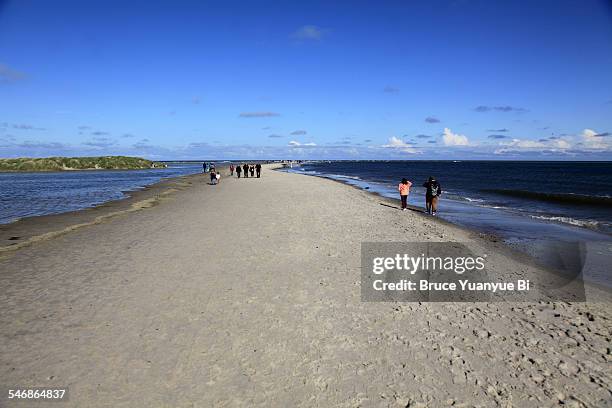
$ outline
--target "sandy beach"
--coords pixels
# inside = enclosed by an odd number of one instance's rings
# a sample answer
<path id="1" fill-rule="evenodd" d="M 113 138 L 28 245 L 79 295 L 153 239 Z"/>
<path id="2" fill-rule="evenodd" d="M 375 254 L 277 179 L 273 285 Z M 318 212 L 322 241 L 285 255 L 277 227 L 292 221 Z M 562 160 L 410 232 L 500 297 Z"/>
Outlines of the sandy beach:
<path id="1" fill-rule="evenodd" d="M 36 406 L 99 407 L 209 407 L 213 406 L 312 407 L 492 407 L 593 407 L 612 406 L 611 336 L 612 318 L 609 292 L 588 285 L 586 302 L 410 303 L 361 301 L 360 287 L 361 242 L 437 241 L 466 243 L 489 254 L 491 271 L 501 276 L 509 270 L 538 275 L 538 265 L 499 242 L 414 211 L 399 212 L 397 203 L 331 180 L 274 171 L 266 167 L 261 179 L 230 179 L 225 168 L 220 185 L 208 185 L 208 175 L 195 175 L 167 181 L 119 202 L 76 213 L 30 219 L 0 229 L 0 332 L 3 338 L 0 359 L 0 385 L 7 387 L 69 387 L 69 399 L 64 402 L 36 402 Z M 1 400 L 0 406 L 25 406 L 23 402 Z"/>

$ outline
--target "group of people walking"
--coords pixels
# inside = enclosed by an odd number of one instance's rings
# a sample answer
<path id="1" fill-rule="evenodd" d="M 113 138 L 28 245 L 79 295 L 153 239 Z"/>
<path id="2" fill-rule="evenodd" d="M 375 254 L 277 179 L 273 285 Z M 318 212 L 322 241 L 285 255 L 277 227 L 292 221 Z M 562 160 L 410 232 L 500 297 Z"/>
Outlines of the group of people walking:
<path id="1" fill-rule="evenodd" d="M 248 164 L 244 163 L 238 166 L 230 165 L 230 175 L 233 176 L 235 171 L 237 178 L 241 178 L 241 174 L 245 178 L 251 177 L 255 177 L 260 178 L 261 172 L 262 167 L 260 163 L 254 164 Z"/>
<path id="2" fill-rule="evenodd" d="M 241 179 L 241 175 L 245 178 L 252 177 L 261 178 L 261 171 L 262 167 L 260 163 L 254 164 L 250 164 L 244 163 L 240 165 L 235 165 L 232 163 L 229 167 L 231 177 L 236 173 L 237 177 Z M 210 184 L 215 185 L 219 183 L 221 176 L 220 171 L 217 171 L 214 163 L 203 163 L 203 172 L 210 172 Z"/>
<path id="3" fill-rule="evenodd" d="M 426 210 L 428 214 L 436 216 L 439 198 L 442 193 L 441 184 L 432 176 L 422 185 L 426 190 L 425 198 L 426 200 Z M 261 178 L 261 163 L 253 164 L 242 163 L 241 165 L 234 165 L 232 162 L 229 167 L 231 177 L 236 173 L 237 178 L 242 178 L 254 177 Z M 401 208 L 404 212 L 407 208 L 408 197 L 413 183 L 403 178 L 398 186 L 398 190 L 401 198 Z M 210 172 L 211 185 L 215 185 L 220 182 L 221 174 L 216 169 L 214 163 L 204 163 L 203 167 L 205 172 Z"/>
<path id="4" fill-rule="evenodd" d="M 435 216 L 437 211 L 439 197 L 443 193 L 439 182 L 432 175 L 423 185 L 426 189 L 426 209 L 427 213 Z M 412 183 L 405 178 L 404 177 L 398 187 L 398 190 L 400 194 L 402 211 L 407 210 L 407 205 L 408 197 Z"/>

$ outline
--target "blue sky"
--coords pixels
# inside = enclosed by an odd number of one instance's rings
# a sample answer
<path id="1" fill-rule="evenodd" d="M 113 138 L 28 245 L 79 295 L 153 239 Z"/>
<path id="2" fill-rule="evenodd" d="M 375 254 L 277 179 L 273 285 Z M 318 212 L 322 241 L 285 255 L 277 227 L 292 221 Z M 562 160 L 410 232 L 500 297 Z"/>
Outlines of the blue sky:
<path id="1" fill-rule="evenodd" d="M 612 8 L 608 2 L 592 0 L 522 1 L 457 0 L 453 1 L 350 2 L 60 1 L 0 0 L 0 157 L 125 154 L 160 159 L 310 158 L 315 159 L 513 159 L 612 160 Z"/>

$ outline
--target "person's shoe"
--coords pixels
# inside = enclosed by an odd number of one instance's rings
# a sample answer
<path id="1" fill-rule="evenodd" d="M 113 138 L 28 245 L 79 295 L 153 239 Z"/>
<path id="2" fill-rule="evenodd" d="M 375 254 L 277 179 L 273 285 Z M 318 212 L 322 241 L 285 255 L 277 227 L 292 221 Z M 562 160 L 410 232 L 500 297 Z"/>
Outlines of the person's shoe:
<path id="1" fill-rule="evenodd" d="M 402 211 L 406 211 L 406 208 L 402 208 Z"/>
<path id="2" fill-rule="evenodd" d="M 436 216 L 436 212 L 434 212 L 436 211 L 432 212 L 432 216 Z"/>

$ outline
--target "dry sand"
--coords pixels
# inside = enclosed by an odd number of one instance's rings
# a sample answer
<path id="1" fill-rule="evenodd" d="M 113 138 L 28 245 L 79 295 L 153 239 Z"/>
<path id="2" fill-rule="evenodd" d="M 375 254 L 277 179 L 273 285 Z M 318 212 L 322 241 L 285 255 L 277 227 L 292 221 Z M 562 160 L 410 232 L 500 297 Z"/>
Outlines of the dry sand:
<path id="1" fill-rule="evenodd" d="M 398 211 L 391 202 L 333 181 L 265 169 L 261 179 L 222 179 L 219 186 L 209 186 L 207 176 L 196 175 L 180 181 L 179 185 L 105 213 L 93 214 L 74 230 L 48 217 L 37 235 L 22 226 L 23 244 L 0 253 L 0 336 L 0 386 L 69 386 L 69 401 L 62 403 L 13 404 L 17 406 L 123 407 L 298 406 L 344 407 L 493 406 L 539 407 L 548 406 L 612 406 L 611 309 L 605 293 L 591 289 L 588 303 L 365 303 L 360 300 L 360 246 L 362 241 L 467 241 L 492 253 L 492 270 L 533 270 L 533 265 L 499 245 L 464 230 L 410 211 Z M 4 238 L 13 234 L 17 226 L 3 229 Z M 0 405 L 13 406 L 3 395 Z"/>

